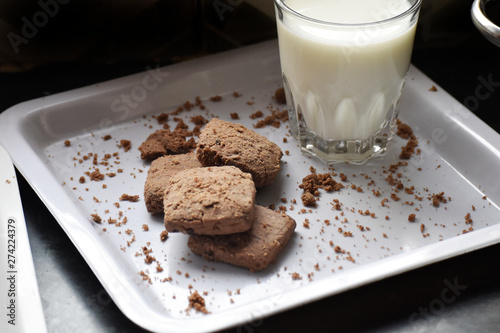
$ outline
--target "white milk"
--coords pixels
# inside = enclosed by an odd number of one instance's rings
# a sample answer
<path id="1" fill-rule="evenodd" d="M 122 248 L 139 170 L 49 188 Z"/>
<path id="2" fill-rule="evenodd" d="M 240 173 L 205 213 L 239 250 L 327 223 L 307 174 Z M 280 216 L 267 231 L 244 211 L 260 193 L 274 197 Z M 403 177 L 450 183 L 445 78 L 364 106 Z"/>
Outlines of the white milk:
<path id="1" fill-rule="evenodd" d="M 340 25 L 315 25 L 287 16 L 286 26 L 278 19 L 278 31 L 282 71 L 288 80 L 296 108 L 300 106 L 309 129 L 322 138 L 340 140 L 365 139 L 377 132 L 384 122 L 390 109 L 395 106 L 400 96 L 410 61 L 416 24 L 410 27 L 410 17 L 393 24 L 378 24 L 363 26 L 353 29 L 342 24 L 364 23 L 379 21 L 406 11 L 410 6 L 406 1 L 384 0 L 286 0 L 285 5 L 295 11 L 318 20 L 340 23 Z"/>

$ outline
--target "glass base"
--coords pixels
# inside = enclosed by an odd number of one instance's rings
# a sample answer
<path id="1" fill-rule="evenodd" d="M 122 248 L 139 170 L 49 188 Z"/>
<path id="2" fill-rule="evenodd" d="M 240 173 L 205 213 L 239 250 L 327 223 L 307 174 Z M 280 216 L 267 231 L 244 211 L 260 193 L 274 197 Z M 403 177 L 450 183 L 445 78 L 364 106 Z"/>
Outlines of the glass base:
<path id="1" fill-rule="evenodd" d="M 316 136 L 312 133 L 308 133 L 307 135 L 299 138 L 300 148 L 303 153 L 316 157 L 328 163 L 332 163 L 347 162 L 355 164 L 361 164 L 372 158 L 385 155 L 390 136 L 376 134 L 364 141 L 356 140 L 324 140 Z"/>
<path id="2" fill-rule="evenodd" d="M 338 139 L 326 140 L 318 136 L 308 128 L 300 104 L 295 109 L 295 101 L 287 78 L 283 73 L 283 80 L 288 110 L 290 130 L 292 136 L 299 142 L 301 151 L 307 154 L 318 158 L 330 164 L 341 162 L 347 162 L 355 164 L 361 164 L 372 158 L 384 155 L 387 149 L 388 142 L 392 139 L 396 131 L 396 121 L 398 113 L 399 98 L 396 105 L 391 105 L 382 124 L 380 124 L 379 130 L 367 139 L 362 139 L 348 140 Z"/>
<path id="3" fill-rule="evenodd" d="M 308 128 L 300 104 L 295 109 L 295 101 L 287 78 L 283 73 L 283 80 L 288 110 L 290 130 L 292 136 L 299 142 L 301 151 L 307 154 L 318 158 L 329 164 L 344 162 L 348 162 L 354 164 L 362 164 L 368 160 L 375 157 L 383 156 L 387 149 L 387 145 L 396 132 L 396 121 L 398 113 L 399 98 L 396 105 L 392 105 L 388 111 L 386 117 L 376 133 L 366 139 L 346 140 L 326 140 L 318 136 Z"/>

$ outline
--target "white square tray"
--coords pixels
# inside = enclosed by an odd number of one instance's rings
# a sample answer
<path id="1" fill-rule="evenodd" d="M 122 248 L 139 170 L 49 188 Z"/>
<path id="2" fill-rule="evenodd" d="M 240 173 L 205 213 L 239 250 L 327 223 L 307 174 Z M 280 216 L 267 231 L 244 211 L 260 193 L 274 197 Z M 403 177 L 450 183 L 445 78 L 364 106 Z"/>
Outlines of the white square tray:
<path id="1" fill-rule="evenodd" d="M 297 221 L 296 233 L 275 264 L 261 272 L 252 273 L 245 269 L 207 261 L 193 254 L 186 246 L 187 235 L 171 234 L 166 242 L 160 241 L 160 232 L 164 229 L 162 217 L 148 215 L 142 198 L 143 187 L 149 165 L 142 160 L 137 148 L 148 135 L 161 127 L 152 116 L 174 110 L 185 102 L 200 97 L 207 109 L 194 108 L 178 114 L 192 129 L 191 116 L 200 115 L 231 120 L 230 113 L 238 112 L 240 123 L 250 128 L 259 120 L 248 117 L 260 109 L 267 117 L 272 109 L 284 109 L 273 101 L 273 93 L 281 84 L 277 42 L 271 41 L 162 68 L 148 68 L 142 73 L 23 103 L 0 114 L 0 142 L 10 154 L 16 166 L 44 202 L 83 256 L 117 305 L 132 321 L 149 330 L 160 332 L 192 332 L 217 330 L 242 324 L 365 284 L 499 242 L 500 238 L 500 189 L 496 175 L 500 169 L 500 136 L 441 89 L 428 91 L 435 84 L 413 66 L 410 70 L 399 118 L 411 126 L 419 139 L 421 153 L 410 158 L 408 166 L 398 168 L 405 187 L 414 186 L 415 195 L 399 192 L 400 202 L 389 198 L 394 189 L 385 180 L 389 166 L 399 161 L 398 154 L 405 141 L 397 136 L 391 142 L 387 155 L 361 166 L 342 164 L 329 167 L 300 153 L 285 124 L 277 128 L 269 126 L 256 130 L 290 153 L 283 156 L 283 170 L 273 185 L 258 190 L 257 202 L 262 205 L 286 206 L 288 214 Z M 313 166 L 318 173 L 333 172 L 346 174 L 348 178 L 342 191 L 331 193 L 322 192 L 316 208 L 302 210 L 300 183 Z M 106 153 L 119 152 L 118 158 L 109 158 L 110 166 L 98 165 L 102 173 L 122 172 L 98 182 L 90 181 L 84 172 L 92 170 L 92 158 L 81 163 L 77 160 L 91 152 L 97 154 L 100 163 Z M 195 290 L 204 295 L 209 315 L 187 310 L 189 294 Z M 435 208 L 427 198 L 441 191 L 449 201 Z M 141 254 L 145 245 L 158 262 L 148 265 Z M 118 201 L 123 193 L 140 196 L 140 202 Z M 133 148 L 127 152 L 117 146 L 121 139 L 131 140 Z M 108 224 L 109 217 L 123 222 L 120 212 L 129 219 L 125 225 Z M 464 219 L 469 212 L 473 222 L 473 232 L 462 233 L 470 227 Z M 104 219 L 102 224 L 93 223 L 90 216 L 96 212 Z M 342 204 L 341 212 L 333 209 L 334 198 Z M 222 102 L 212 102 L 209 97 L 222 95 Z M 335 253 L 334 245 L 344 249 L 348 253 Z M 408 216 L 416 213 L 417 221 L 409 223 Z M 151 279 L 151 284 L 140 275 L 141 270 Z M 375 217 L 363 215 L 366 210 L 375 213 Z M 292 273 L 298 273 L 302 279 L 292 279 Z M 113 138 L 105 142 L 102 137 L 109 134 Z M 87 179 L 83 184 L 78 181 L 82 175 Z M 70 140 L 71 146 L 65 147 L 64 140 Z M 381 203 L 384 198 L 390 199 L 385 206 Z M 176 124 L 171 115 L 169 125 Z M 162 272 L 155 270 L 159 262 Z M 349 230 L 353 236 L 343 236 Z M 142 230 L 145 223 L 150 231 Z"/>

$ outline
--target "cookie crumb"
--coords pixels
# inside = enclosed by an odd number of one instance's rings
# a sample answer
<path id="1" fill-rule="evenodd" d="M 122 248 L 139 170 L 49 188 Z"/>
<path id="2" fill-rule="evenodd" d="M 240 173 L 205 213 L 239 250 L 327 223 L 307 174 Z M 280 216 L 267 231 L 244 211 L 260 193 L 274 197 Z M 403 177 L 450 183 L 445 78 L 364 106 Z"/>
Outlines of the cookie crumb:
<path id="1" fill-rule="evenodd" d="M 303 205 L 308 207 L 317 205 L 316 204 L 316 200 L 314 196 L 309 192 L 305 192 L 301 197 L 301 198 Z"/>
<path id="2" fill-rule="evenodd" d="M 135 202 L 139 201 L 139 195 L 134 195 L 122 194 L 122 195 L 119 199 L 120 201 L 124 201 Z"/>
<path id="3" fill-rule="evenodd" d="M 400 159 L 404 159 L 406 160 L 411 158 L 415 152 L 415 149 L 418 145 L 418 140 L 414 138 L 410 138 L 405 146 L 401 147 L 401 152 L 399 157 Z"/>
<path id="4" fill-rule="evenodd" d="M 120 143 L 119 148 L 123 148 L 125 152 L 127 152 L 131 149 L 132 145 L 131 146 L 131 142 L 132 141 L 123 139 L 119 141 L 121 142 Z"/>
<path id="5" fill-rule="evenodd" d="M 194 308 L 197 312 L 202 312 L 203 314 L 207 314 L 211 313 L 206 309 L 205 303 L 205 299 L 197 292 L 199 291 L 194 291 L 188 298 L 189 304 L 187 309 L 185 310 L 187 311 Z"/>
<path id="6" fill-rule="evenodd" d="M 99 181 L 104 179 L 105 175 L 101 173 L 99 169 L 95 169 L 92 173 L 86 172 L 86 173 L 90 178 L 91 181 Z"/>
<path id="7" fill-rule="evenodd" d="M 432 201 L 432 205 L 435 207 L 439 207 L 440 203 L 447 203 L 448 200 L 444 197 L 444 192 L 440 192 L 439 194 L 433 194 L 430 198 Z"/>
<path id="8" fill-rule="evenodd" d="M 102 222 L 102 218 L 97 214 L 91 214 L 92 220 L 96 223 L 100 224 Z"/>
<path id="9" fill-rule="evenodd" d="M 160 234 L 160 240 L 163 242 L 167 240 L 168 236 L 168 232 L 167 230 L 163 230 Z"/>
<path id="10" fill-rule="evenodd" d="M 304 193 L 301 198 L 305 206 L 313 206 L 316 201 L 314 197 L 319 197 L 319 189 L 323 189 L 327 192 L 340 191 L 340 189 L 344 187 L 341 183 L 337 183 L 332 177 L 332 175 L 327 173 L 323 174 L 316 174 L 315 170 L 311 169 L 311 174 L 303 178 L 299 188 L 303 189 Z"/>
<path id="11" fill-rule="evenodd" d="M 250 117 L 251 119 L 255 119 L 263 117 L 263 115 L 264 115 L 262 111 L 259 110 L 254 113 L 250 115 Z"/>

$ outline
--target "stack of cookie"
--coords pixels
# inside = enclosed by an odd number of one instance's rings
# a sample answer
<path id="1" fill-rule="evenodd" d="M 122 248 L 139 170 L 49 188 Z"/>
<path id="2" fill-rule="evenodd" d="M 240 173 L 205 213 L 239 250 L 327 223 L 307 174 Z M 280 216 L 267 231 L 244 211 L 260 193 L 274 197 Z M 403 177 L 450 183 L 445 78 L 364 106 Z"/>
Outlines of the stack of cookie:
<path id="1" fill-rule="evenodd" d="M 243 126 L 218 119 L 212 119 L 201 132 L 195 153 L 189 153 L 181 155 L 167 155 L 158 158 L 152 162 L 145 185 L 144 195 L 147 209 L 151 213 L 164 213 L 166 231 L 189 234 L 188 246 L 195 253 L 211 261 L 219 261 L 245 267 L 253 271 L 263 270 L 274 260 L 292 236 L 296 225 L 295 221 L 287 215 L 255 204 L 256 188 L 270 184 L 280 171 L 281 149 L 266 138 Z"/>

